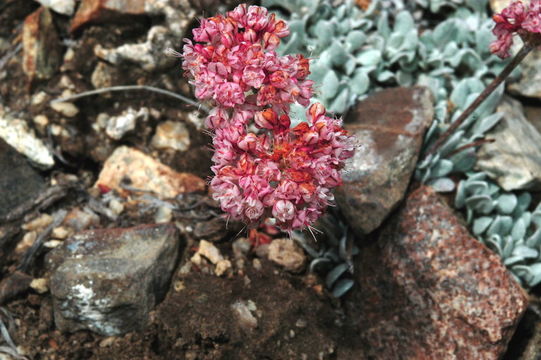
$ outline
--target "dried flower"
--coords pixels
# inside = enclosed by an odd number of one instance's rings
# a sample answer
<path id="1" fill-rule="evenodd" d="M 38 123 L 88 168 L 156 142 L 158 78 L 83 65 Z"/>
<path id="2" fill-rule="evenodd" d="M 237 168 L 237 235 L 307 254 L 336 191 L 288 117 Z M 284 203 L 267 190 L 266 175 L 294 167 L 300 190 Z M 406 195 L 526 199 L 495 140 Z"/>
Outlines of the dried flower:
<path id="1" fill-rule="evenodd" d="M 529 41 L 533 34 L 537 34 L 541 33 L 541 0 L 531 0 L 529 5 L 525 6 L 521 1 L 514 1 L 500 13 L 494 14 L 493 19 L 496 24 L 492 32 L 498 37 L 490 46 L 491 52 L 497 55 L 501 58 L 506 58 L 510 56 L 509 51 L 513 43 L 513 34 L 517 34 L 523 38 L 526 42 Z"/>
<path id="2" fill-rule="evenodd" d="M 266 218 L 273 218 L 277 226 L 284 230 L 303 228 L 313 223 L 334 199 L 330 189 L 341 184 L 340 171 L 346 159 L 353 155 L 354 147 L 353 139 L 342 129 L 341 121 L 327 116 L 322 104 L 312 104 L 307 111 L 308 121 L 291 128 L 289 114 L 290 105 L 295 102 L 308 107 L 310 102 L 313 82 L 307 79 L 309 73 L 309 61 L 301 55 L 293 56 L 279 56 L 274 50 L 289 32 L 286 24 L 262 7 L 242 4 L 229 13 L 202 20 L 201 26 L 193 31 L 195 43 L 185 39 L 183 67 L 195 86 L 195 96 L 202 100 L 212 100 L 216 106 L 206 119 L 206 126 L 213 131 L 214 163 L 212 170 L 215 175 L 210 184 L 213 198 L 219 201 L 223 210 L 233 218 L 252 224 L 261 224 Z"/>

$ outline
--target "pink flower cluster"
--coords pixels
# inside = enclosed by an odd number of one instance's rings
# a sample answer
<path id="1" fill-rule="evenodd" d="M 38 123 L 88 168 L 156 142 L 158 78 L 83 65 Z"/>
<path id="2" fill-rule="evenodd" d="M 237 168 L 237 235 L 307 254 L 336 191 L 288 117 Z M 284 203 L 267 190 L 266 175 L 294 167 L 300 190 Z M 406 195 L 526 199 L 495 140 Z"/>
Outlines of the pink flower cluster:
<path id="1" fill-rule="evenodd" d="M 541 0 L 531 0 L 529 6 L 525 6 L 521 1 L 514 1 L 501 12 L 494 15 L 493 18 L 496 24 L 492 32 L 498 37 L 490 46 L 491 52 L 497 55 L 501 58 L 505 58 L 510 56 L 509 51 L 513 42 L 513 34 L 516 33 L 526 41 L 531 34 L 537 34 L 541 33 Z"/>
<path id="2" fill-rule="evenodd" d="M 215 107 L 206 119 L 206 125 L 213 133 L 214 156 L 212 169 L 215 175 L 210 184 L 213 197 L 220 202 L 222 209 L 235 219 L 251 224 L 258 224 L 268 218 L 274 218 L 277 226 L 284 230 L 300 229 L 314 223 L 333 199 L 331 189 L 341 184 L 340 170 L 346 160 L 354 154 L 354 139 L 342 129 L 341 121 L 326 116 L 324 107 L 317 103 L 310 106 L 307 113 L 308 121 L 291 128 L 289 114 L 290 105 L 295 102 L 308 107 L 312 93 L 312 81 L 307 79 L 309 73 L 309 61 L 301 55 L 293 56 L 278 56 L 275 50 L 282 38 L 290 34 L 286 24 L 262 7 L 242 4 L 227 14 L 201 20 L 201 26 L 193 30 L 195 44 L 187 39 L 183 51 L 183 67 L 194 85 L 197 99 L 214 101 Z"/>

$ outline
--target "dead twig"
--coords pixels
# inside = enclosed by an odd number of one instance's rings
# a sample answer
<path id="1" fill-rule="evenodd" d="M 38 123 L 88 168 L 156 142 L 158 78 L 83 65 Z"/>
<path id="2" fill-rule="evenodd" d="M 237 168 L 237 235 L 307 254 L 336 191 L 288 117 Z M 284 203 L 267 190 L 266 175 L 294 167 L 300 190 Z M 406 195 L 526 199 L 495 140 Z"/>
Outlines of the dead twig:
<path id="1" fill-rule="evenodd" d="M 136 91 L 144 90 L 154 92 L 175 98 L 206 112 L 208 114 L 210 110 L 205 106 L 197 102 L 182 95 L 163 89 L 150 86 L 142 85 L 128 85 L 124 86 L 117 86 L 102 88 L 81 93 L 63 98 L 54 99 L 49 103 L 52 104 L 62 102 L 67 102 L 75 100 L 80 98 L 104 93 L 108 92 L 121 91 L 131 91 L 138 90 Z"/>

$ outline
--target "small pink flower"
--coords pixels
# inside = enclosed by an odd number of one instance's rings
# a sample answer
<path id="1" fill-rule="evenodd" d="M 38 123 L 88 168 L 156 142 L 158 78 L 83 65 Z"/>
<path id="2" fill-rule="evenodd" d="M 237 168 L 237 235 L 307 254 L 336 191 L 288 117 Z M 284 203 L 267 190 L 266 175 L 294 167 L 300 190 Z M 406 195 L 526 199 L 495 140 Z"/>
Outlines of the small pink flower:
<path id="1" fill-rule="evenodd" d="M 494 14 L 493 19 L 496 24 L 493 31 L 497 38 L 490 46 L 490 51 L 500 57 L 505 58 L 510 56 L 510 49 L 513 43 L 513 34 L 517 34 L 522 37 L 532 34 L 537 34 L 541 33 L 541 0 L 532 0 L 527 7 L 520 1 L 514 1 L 500 13 Z"/>
<path id="2" fill-rule="evenodd" d="M 278 200 L 274 205 L 272 211 L 273 216 L 279 221 L 284 223 L 292 219 L 295 215 L 295 207 L 291 201 L 285 200 Z"/>
<path id="3" fill-rule="evenodd" d="M 216 101 L 220 104 L 227 107 L 232 107 L 236 105 L 244 103 L 245 98 L 244 93 L 241 88 L 239 84 L 231 82 L 229 82 L 220 85 L 217 90 L 215 97 Z"/>

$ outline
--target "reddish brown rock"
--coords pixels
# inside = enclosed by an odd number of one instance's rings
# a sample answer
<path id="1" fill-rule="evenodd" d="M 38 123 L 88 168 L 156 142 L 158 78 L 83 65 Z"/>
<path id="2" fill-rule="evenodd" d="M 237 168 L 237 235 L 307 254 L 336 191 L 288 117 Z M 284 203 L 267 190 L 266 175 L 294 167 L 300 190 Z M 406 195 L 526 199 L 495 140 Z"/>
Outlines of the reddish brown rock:
<path id="1" fill-rule="evenodd" d="M 46 7 L 41 7 L 26 17 L 23 27 L 23 70 L 30 80 L 37 79 L 48 79 L 52 77 L 58 69 L 61 64 L 62 58 L 62 50 L 59 36 L 56 30 L 51 13 Z"/>
<path id="2" fill-rule="evenodd" d="M 143 15 L 145 12 L 145 0 L 83 0 L 76 13 L 72 21 L 70 31 L 74 32 L 89 24 L 94 23 L 106 22 L 112 20 L 117 20 L 123 16 L 136 15 Z"/>
<path id="3" fill-rule="evenodd" d="M 367 234 L 377 228 L 402 199 L 406 190 L 415 167 L 425 131 L 433 120 L 433 101 L 429 90 L 421 87 L 397 88 L 381 91 L 361 102 L 351 111 L 346 119 L 345 128 L 357 138 L 359 145 L 351 163 L 347 165 L 343 175 L 344 183 L 336 192 L 336 199 L 347 220 L 357 235 Z"/>
<path id="4" fill-rule="evenodd" d="M 363 325 L 362 340 L 366 345 L 368 359 L 500 359 L 506 349 L 507 344 L 527 306 L 527 296 L 521 287 L 512 278 L 496 254 L 472 237 L 453 212 L 431 188 L 424 187 L 414 192 L 408 197 L 404 206 L 384 228 L 377 242 L 361 252 L 360 267 L 357 272 L 360 285 L 359 298 L 354 303 L 355 311 L 360 311 L 359 320 Z"/>
<path id="5" fill-rule="evenodd" d="M 161 198 L 173 198 L 180 194 L 200 191 L 204 191 L 206 185 L 204 180 L 192 174 L 186 173 L 180 173 L 161 163 L 149 156 L 135 149 L 123 146 L 116 149 L 111 156 L 107 159 L 95 185 L 115 190 L 122 194 L 128 193 L 122 186 L 126 185 L 139 190 L 149 191 L 154 193 Z"/>

